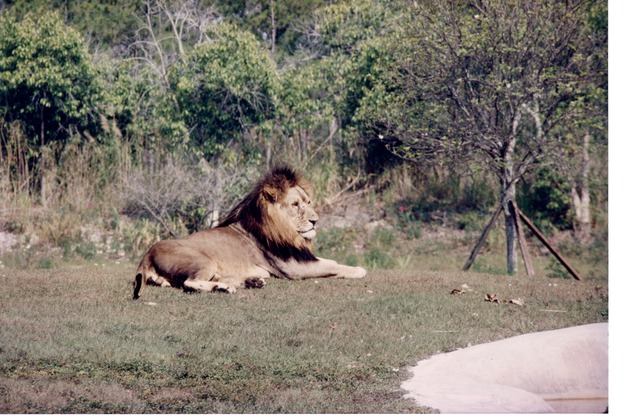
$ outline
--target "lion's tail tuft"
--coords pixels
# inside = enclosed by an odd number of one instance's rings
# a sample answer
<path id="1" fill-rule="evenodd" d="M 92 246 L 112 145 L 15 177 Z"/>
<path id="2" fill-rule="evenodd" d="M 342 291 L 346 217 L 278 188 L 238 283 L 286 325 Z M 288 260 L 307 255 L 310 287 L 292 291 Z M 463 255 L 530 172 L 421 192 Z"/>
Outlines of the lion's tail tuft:
<path id="1" fill-rule="evenodd" d="M 133 299 L 136 300 L 140 297 L 142 293 L 147 281 L 146 277 L 142 271 L 139 271 L 136 275 L 134 285 L 134 292 Z"/>

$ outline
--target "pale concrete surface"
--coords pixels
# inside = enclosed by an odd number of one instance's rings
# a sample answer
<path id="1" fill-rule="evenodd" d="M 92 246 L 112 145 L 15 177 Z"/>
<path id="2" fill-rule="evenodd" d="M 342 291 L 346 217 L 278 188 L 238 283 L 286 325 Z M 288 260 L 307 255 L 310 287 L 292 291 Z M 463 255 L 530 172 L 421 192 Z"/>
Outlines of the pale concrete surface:
<path id="1" fill-rule="evenodd" d="M 605 412 L 608 402 L 608 323 L 599 323 L 563 329 L 523 335 L 433 356 L 411 368 L 412 378 L 402 384 L 402 388 L 409 392 L 406 397 L 414 399 L 418 405 L 431 407 L 443 413 L 523 413 L 568 412 Z"/>

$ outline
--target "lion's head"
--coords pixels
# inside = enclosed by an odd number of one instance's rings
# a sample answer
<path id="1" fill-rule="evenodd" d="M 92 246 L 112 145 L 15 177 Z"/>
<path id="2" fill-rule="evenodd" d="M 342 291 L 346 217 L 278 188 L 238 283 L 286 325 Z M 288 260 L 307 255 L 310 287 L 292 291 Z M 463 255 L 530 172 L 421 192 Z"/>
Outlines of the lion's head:
<path id="1" fill-rule="evenodd" d="M 277 167 L 260 180 L 251 193 L 236 206 L 218 226 L 226 226 L 238 222 L 248 232 L 254 236 L 263 247 L 274 255 L 285 260 L 293 258 L 299 261 L 315 261 L 311 240 L 316 236 L 315 226 L 319 218 L 312 205 L 311 198 L 313 191 L 312 185 L 304 179 L 289 167 Z"/>

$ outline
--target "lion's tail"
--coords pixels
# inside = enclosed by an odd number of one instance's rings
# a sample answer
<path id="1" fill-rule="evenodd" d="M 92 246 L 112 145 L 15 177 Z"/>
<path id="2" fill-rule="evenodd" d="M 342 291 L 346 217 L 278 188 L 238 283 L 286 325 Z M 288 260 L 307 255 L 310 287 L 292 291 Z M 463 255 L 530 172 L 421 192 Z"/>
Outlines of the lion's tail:
<path id="1" fill-rule="evenodd" d="M 139 299 L 142 294 L 147 282 L 147 272 L 148 266 L 147 256 L 145 256 L 141 262 L 139 266 L 135 277 L 134 284 L 134 289 L 133 298 L 134 300 Z"/>
<path id="2" fill-rule="evenodd" d="M 136 274 L 134 281 L 134 290 L 133 299 L 136 300 L 140 298 L 143 292 L 147 282 L 155 281 L 158 277 L 154 264 L 151 249 L 143 258 L 137 269 Z"/>
<path id="3" fill-rule="evenodd" d="M 141 296 L 147 281 L 146 277 L 142 271 L 139 271 L 136 275 L 134 283 L 134 290 L 133 299 L 136 300 Z"/>

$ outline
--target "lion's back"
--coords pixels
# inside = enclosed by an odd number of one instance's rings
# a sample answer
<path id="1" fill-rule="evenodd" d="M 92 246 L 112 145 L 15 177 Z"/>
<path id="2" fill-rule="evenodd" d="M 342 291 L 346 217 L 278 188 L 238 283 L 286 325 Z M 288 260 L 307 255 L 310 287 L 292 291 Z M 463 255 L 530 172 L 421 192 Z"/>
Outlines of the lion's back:
<path id="1" fill-rule="evenodd" d="M 193 249 L 207 257 L 212 259 L 218 266 L 218 270 L 222 275 L 227 276 L 246 273 L 250 273 L 257 267 L 262 267 L 267 269 L 269 265 L 264 255 L 255 243 L 246 237 L 230 227 L 218 227 L 211 229 L 197 232 L 177 240 L 178 245 Z"/>

